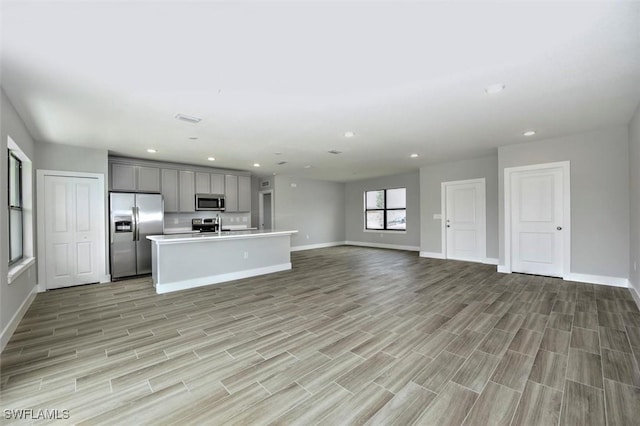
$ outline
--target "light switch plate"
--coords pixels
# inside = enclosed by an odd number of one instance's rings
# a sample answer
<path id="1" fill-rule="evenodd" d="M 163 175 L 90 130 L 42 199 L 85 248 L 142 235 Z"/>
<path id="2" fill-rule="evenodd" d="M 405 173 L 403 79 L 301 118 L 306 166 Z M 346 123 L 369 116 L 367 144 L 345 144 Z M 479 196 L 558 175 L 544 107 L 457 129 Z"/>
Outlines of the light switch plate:
<path id="1" fill-rule="evenodd" d="M 434 214 L 433 213 L 433 218 L 434 220 L 438 220 L 442 219 L 442 215 L 438 213 Z"/>

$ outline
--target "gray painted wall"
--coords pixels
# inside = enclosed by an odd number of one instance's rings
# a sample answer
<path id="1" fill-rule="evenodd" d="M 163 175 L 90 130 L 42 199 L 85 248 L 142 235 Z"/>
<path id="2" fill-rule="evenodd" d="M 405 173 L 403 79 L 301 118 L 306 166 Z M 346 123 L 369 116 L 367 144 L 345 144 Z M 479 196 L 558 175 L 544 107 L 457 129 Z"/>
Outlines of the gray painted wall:
<path id="1" fill-rule="evenodd" d="M 629 279 L 631 284 L 640 295 L 640 195 L 640 104 L 629 125 L 629 152 L 630 212 L 630 256 Z"/>
<path id="2" fill-rule="evenodd" d="M 504 209 L 503 188 L 504 168 L 569 160 L 571 164 L 571 272 L 613 277 L 627 278 L 629 269 L 629 143 L 628 127 L 621 127 L 558 138 L 502 147 L 498 151 L 499 173 L 499 220 L 500 264 L 504 264 L 504 246 L 503 239 Z"/>
<path id="3" fill-rule="evenodd" d="M 292 235 L 291 241 L 292 247 L 345 241 L 345 184 L 281 176 L 275 176 L 273 180 L 275 209 L 275 228 L 285 230 L 299 230 L 298 234 Z"/>
<path id="4" fill-rule="evenodd" d="M 412 173 L 351 182 L 346 183 L 345 190 L 345 219 L 346 241 L 407 246 L 419 248 L 420 244 L 420 189 L 419 172 Z M 364 191 L 385 189 L 405 187 L 407 191 L 407 229 L 406 233 L 364 231 Z"/>
<path id="5" fill-rule="evenodd" d="M 8 185 L 7 160 L 7 139 L 9 135 L 20 148 L 33 162 L 34 158 L 34 143 L 24 124 L 2 89 L 0 89 L 0 187 L 0 232 L 2 242 L 0 246 L 0 331 L 4 330 L 23 303 L 36 286 L 36 264 L 33 265 L 10 284 L 8 284 L 8 253 L 6 245 L 8 232 L 7 189 Z M 35 186 L 35 172 L 32 180 Z M 35 236 L 35 220 L 34 222 L 33 232 Z"/>
<path id="6" fill-rule="evenodd" d="M 472 179 L 485 178 L 486 192 L 486 258 L 498 258 L 498 159 L 497 154 L 492 156 L 455 162 L 425 166 L 420 169 L 420 188 L 421 238 L 420 243 L 421 251 L 436 253 L 441 253 L 442 249 L 441 226 L 441 219 L 433 219 L 433 214 L 441 214 L 441 183 L 446 182 Z"/>

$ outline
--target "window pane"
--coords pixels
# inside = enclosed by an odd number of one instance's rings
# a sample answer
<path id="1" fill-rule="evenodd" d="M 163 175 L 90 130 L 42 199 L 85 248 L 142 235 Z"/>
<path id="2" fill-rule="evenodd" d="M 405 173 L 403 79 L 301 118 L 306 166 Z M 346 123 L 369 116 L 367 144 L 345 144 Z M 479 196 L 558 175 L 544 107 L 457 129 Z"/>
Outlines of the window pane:
<path id="1" fill-rule="evenodd" d="M 384 229 L 384 213 L 381 211 L 367 211 L 366 214 L 366 229 Z"/>
<path id="2" fill-rule="evenodd" d="M 22 210 L 10 209 L 10 230 L 9 234 L 10 246 L 10 257 L 9 261 L 12 262 L 16 260 L 21 258 L 23 254 L 22 245 L 23 247 L 22 241 L 23 237 L 22 232 Z"/>
<path id="3" fill-rule="evenodd" d="M 366 191 L 366 209 L 384 209 L 384 191 Z"/>
<path id="4" fill-rule="evenodd" d="M 9 206 L 21 206 L 20 195 L 20 161 L 13 156 L 9 154 Z"/>
<path id="5" fill-rule="evenodd" d="M 394 208 L 406 208 L 406 188 L 399 188 L 397 189 L 391 189 L 387 190 L 387 208 L 391 209 Z"/>
<path id="6" fill-rule="evenodd" d="M 406 230 L 406 210 L 388 210 L 387 213 L 387 229 L 396 230 Z"/>

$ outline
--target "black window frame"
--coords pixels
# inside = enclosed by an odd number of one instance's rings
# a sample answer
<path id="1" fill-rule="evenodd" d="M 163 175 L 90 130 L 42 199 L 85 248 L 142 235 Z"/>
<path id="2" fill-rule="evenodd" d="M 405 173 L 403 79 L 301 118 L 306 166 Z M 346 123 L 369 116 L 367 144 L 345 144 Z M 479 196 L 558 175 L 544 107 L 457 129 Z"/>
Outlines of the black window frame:
<path id="1" fill-rule="evenodd" d="M 8 206 L 9 237 L 8 239 L 9 266 L 19 262 L 24 258 L 24 223 L 23 200 L 23 180 L 22 178 L 23 162 L 12 150 L 8 150 L 8 171 L 7 180 L 8 184 L 7 188 Z M 12 245 L 11 211 L 19 211 L 20 213 L 22 225 L 20 231 L 22 233 L 21 238 L 21 254 L 18 258 L 11 260 L 13 256 L 11 251 Z M 18 192 L 18 201 L 19 205 L 11 205 L 11 190 L 12 186 L 11 171 L 11 161 L 12 159 L 18 163 L 18 172 L 16 177 Z"/>
<path id="2" fill-rule="evenodd" d="M 406 212 L 407 208 L 406 203 L 406 187 L 397 187 L 393 188 L 388 188 L 372 190 L 364 190 L 364 229 L 367 231 L 377 231 L 402 232 L 406 232 L 406 221 L 405 224 L 405 229 L 391 229 L 387 227 L 387 211 L 394 211 L 403 210 Z M 398 189 L 404 189 L 405 193 L 405 208 L 387 208 L 387 190 L 396 190 Z M 379 192 L 384 191 L 384 208 L 381 209 L 377 208 L 373 209 L 367 208 L 367 192 Z M 383 213 L 383 228 L 369 228 L 367 225 L 367 212 L 382 211 Z"/>

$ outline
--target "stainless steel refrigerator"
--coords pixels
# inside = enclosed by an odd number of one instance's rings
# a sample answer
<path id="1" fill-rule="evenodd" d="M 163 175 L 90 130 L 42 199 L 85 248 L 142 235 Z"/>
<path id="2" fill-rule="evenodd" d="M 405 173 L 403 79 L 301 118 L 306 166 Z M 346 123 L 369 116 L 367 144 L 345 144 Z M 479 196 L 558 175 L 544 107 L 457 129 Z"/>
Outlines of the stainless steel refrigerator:
<path id="1" fill-rule="evenodd" d="M 145 238 L 149 235 L 163 235 L 164 219 L 163 199 L 161 194 L 110 192 L 110 262 L 112 279 L 151 273 L 151 241 Z"/>

